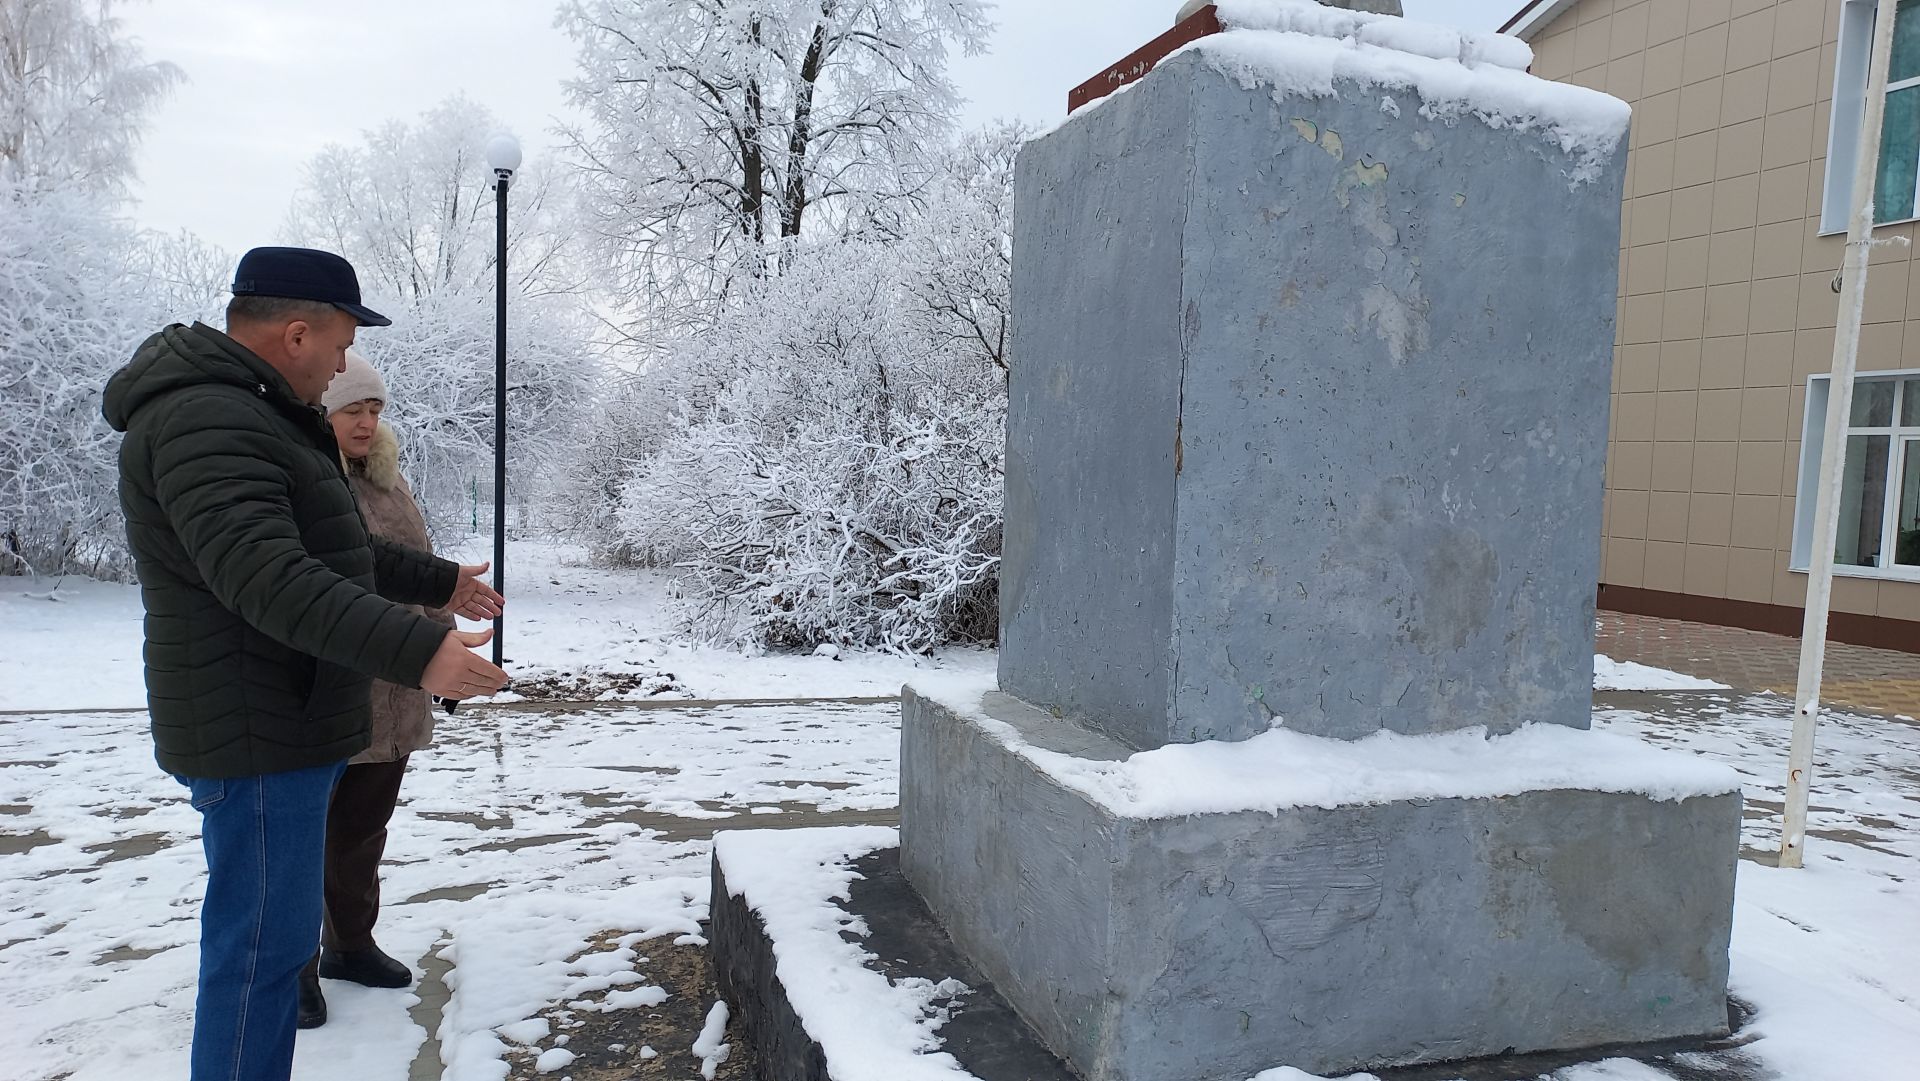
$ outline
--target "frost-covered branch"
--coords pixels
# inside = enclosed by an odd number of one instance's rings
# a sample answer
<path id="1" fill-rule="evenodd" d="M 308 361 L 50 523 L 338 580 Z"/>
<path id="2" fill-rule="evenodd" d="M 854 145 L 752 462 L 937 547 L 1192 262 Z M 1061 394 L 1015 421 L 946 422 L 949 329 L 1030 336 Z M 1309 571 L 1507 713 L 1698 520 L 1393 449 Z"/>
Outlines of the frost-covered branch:
<path id="1" fill-rule="evenodd" d="M 593 462 L 591 489 L 607 502 L 607 549 L 615 555 L 677 570 L 676 612 L 690 634 L 725 644 L 760 648 L 809 647 L 825 642 L 918 653 L 954 640 L 990 640 L 996 634 L 1006 382 L 1003 318 L 1009 285 L 1006 235 L 1012 160 L 1024 133 L 1007 128 L 970 139 L 939 163 L 924 212 L 902 216 L 893 239 L 801 241 L 790 250 L 782 276 L 755 281 L 729 299 L 711 328 L 678 342 L 611 401 Z"/>
<path id="2" fill-rule="evenodd" d="M 587 122 L 565 132 L 578 162 L 586 211 L 614 273 L 613 291 L 638 319 L 663 332 L 706 325 L 742 282 L 780 271 L 792 241 L 844 235 L 879 207 L 913 196 L 928 168 L 927 151 L 945 144 L 960 102 L 946 73 L 948 50 L 978 51 L 990 27 L 982 0 L 576 0 L 562 7 L 557 23 L 578 41 L 581 70 L 568 92 Z"/>

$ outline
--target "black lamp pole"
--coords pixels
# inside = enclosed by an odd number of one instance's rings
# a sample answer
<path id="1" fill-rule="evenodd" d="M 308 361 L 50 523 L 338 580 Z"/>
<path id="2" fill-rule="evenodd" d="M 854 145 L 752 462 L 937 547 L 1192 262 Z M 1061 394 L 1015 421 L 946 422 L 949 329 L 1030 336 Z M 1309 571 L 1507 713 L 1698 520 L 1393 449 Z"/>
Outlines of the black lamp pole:
<path id="1" fill-rule="evenodd" d="M 495 438 L 495 507 L 493 565 L 493 588 L 504 596 L 506 505 L 507 384 L 506 361 L 507 277 L 507 222 L 510 173 L 497 173 L 497 228 Z M 503 664 L 503 615 L 495 616 L 492 660 L 495 665 Z"/>
<path id="2" fill-rule="evenodd" d="M 487 147 L 487 158 L 494 172 L 497 203 L 495 400 L 494 473 L 495 503 L 493 559 L 493 588 L 504 597 L 505 587 L 507 400 L 507 241 L 508 199 L 511 177 L 520 164 L 521 153 L 517 140 L 503 134 L 492 140 Z M 491 658 L 496 666 L 504 664 L 503 616 L 495 616 Z"/>

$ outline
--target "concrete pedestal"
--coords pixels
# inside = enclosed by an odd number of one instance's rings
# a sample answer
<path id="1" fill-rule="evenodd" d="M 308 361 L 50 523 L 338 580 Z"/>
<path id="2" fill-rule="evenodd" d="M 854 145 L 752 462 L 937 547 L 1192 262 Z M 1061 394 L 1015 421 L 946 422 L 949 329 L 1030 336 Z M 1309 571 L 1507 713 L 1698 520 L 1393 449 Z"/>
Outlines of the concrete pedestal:
<path id="1" fill-rule="evenodd" d="M 1731 778 L 1699 785 L 1699 766 L 1687 756 L 1658 756 L 1703 794 L 1675 799 L 1571 787 L 1492 798 L 1447 798 L 1154 818 L 1117 814 L 1039 763 L 1121 761 L 1129 752 L 1117 742 L 994 691 L 972 706 L 908 694 L 904 708 L 902 869 L 953 940 L 1051 1047 L 1091 1081 L 1236 1081 L 1281 1063 L 1336 1077 L 1354 1069 L 1725 1032 L 1727 952 L 1741 801 Z M 1663 785 L 1658 764 L 1647 769 L 1650 789 Z"/>
<path id="2" fill-rule="evenodd" d="M 1281 718 L 1293 730 L 1352 739 L 1380 729 L 1421 733 L 1480 723 L 1501 732 L 1534 722 L 1588 725 L 1624 151 L 1575 184 L 1582 161 L 1536 134 L 1423 116 L 1417 95 L 1343 82 L 1336 97 L 1285 100 L 1269 85 L 1242 85 L 1190 52 L 1022 151 L 1017 183 L 1000 684 L 1008 692 L 1099 726 L 1135 748 L 1251 736 Z"/>
<path id="3" fill-rule="evenodd" d="M 1022 150 L 1017 172 L 999 690 L 962 702 L 905 701 L 902 869 L 956 942 L 1048 1045 L 1092 1081 L 1237 1081 L 1279 1064 L 1321 1072 L 1657 1040 L 1722 1031 L 1740 805 L 1735 776 L 1588 732 L 1627 110 L 1616 99 L 1527 77 L 1523 46 L 1322 8 L 1247 0 L 1219 13 L 1226 28 Z M 1180 783 L 1157 802 L 1126 796 L 1177 772 Z M 1307 769 L 1330 779 L 1302 797 Z"/>

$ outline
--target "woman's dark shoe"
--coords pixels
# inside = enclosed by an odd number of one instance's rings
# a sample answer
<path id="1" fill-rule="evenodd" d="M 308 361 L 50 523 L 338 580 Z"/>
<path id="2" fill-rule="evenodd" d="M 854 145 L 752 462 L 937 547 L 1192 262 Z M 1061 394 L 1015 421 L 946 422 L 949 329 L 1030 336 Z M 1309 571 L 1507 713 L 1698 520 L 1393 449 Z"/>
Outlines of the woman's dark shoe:
<path id="1" fill-rule="evenodd" d="M 327 1021 L 327 1007 L 317 975 L 309 971 L 302 971 L 298 981 L 298 1003 L 297 1026 L 300 1030 L 322 1027 Z"/>
<path id="2" fill-rule="evenodd" d="M 326 978 L 348 981 L 374 988 L 406 988 L 413 982 L 413 975 L 407 966 L 385 954 L 376 946 L 363 950 L 350 951 L 322 950 L 318 970 L 319 975 Z"/>

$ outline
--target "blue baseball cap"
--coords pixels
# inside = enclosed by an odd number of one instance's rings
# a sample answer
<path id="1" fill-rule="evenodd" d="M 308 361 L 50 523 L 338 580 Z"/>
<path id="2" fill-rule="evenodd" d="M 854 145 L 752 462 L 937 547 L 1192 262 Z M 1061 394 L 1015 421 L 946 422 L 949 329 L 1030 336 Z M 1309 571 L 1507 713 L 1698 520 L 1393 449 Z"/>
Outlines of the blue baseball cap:
<path id="1" fill-rule="evenodd" d="M 390 319 L 362 305 L 360 288 L 352 264 L 338 254 L 312 249 L 289 247 L 258 247 L 247 252 L 240 261 L 232 286 L 233 295 L 305 300 L 329 304 L 355 317 L 361 326 L 384 327 L 392 325 Z"/>

